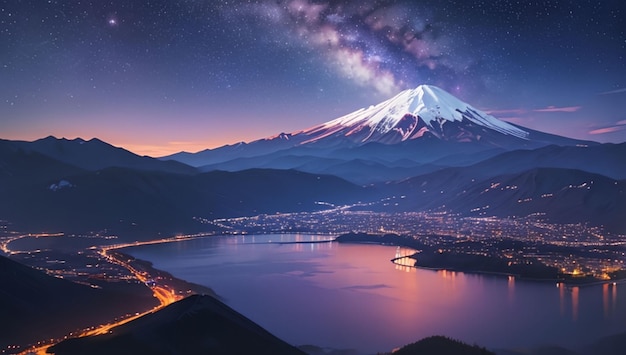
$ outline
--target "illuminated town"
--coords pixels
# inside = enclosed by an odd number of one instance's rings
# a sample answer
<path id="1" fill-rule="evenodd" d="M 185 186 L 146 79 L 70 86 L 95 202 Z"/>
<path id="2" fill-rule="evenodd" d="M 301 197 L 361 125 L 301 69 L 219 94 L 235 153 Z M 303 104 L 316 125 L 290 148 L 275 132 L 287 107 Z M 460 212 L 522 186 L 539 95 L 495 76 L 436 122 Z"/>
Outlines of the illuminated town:
<path id="1" fill-rule="evenodd" d="M 438 246 L 449 252 L 480 255 L 509 259 L 513 262 L 523 262 L 527 258 L 535 258 L 546 265 L 558 268 L 562 273 L 580 277 L 589 276 L 599 280 L 608 280 L 612 277 L 608 275 L 623 269 L 626 249 L 626 236 L 608 233 L 599 227 L 594 227 L 583 224 L 556 224 L 545 222 L 538 214 L 522 218 L 464 217 L 444 212 L 433 213 L 425 212 L 381 213 L 366 211 L 354 211 L 341 208 L 311 213 L 293 213 L 211 220 L 202 220 L 203 223 L 212 224 L 232 234 L 248 233 L 253 234 L 285 232 L 296 233 L 319 233 L 337 235 L 353 231 L 377 234 L 393 233 L 399 235 L 409 236 L 428 246 Z M 503 241 L 516 241 L 513 247 Z"/>
<path id="2" fill-rule="evenodd" d="M 11 232 L 8 222 L 3 222 L 0 249 L 14 258 L 54 276 L 98 288 L 104 282 L 142 283 L 150 288 L 159 305 L 145 313 L 130 314 L 105 324 L 76 331 L 65 336 L 70 337 L 107 333 L 111 328 L 168 305 L 190 294 L 214 292 L 212 290 L 177 279 L 165 272 L 153 268 L 149 262 L 138 260 L 122 252 L 123 248 L 151 244 L 175 242 L 219 235 L 290 233 L 326 235 L 330 239 L 349 232 L 368 233 L 374 235 L 392 234 L 409 238 L 421 244 L 443 252 L 506 259 L 511 263 L 525 263 L 531 259 L 556 268 L 572 280 L 580 279 L 584 282 L 614 282 L 623 277 L 626 236 L 608 233 L 601 228 L 578 224 L 549 224 L 537 214 L 522 218 L 464 217 L 444 212 L 424 212 L 384 213 L 353 210 L 344 206 L 316 212 L 284 213 L 212 220 L 200 218 L 195 219 L 216 232 L 177 236 L 142 242 L 119 243 L 117 237 L 100 233 L 85 235 L 66 235 L 62 233 L 22 234 Z M 68 248 L 20 248 L 19 243 L 53 239 Z M 44 353 L 48 346 L 63 339 L 52 339 L 31 345 L 23 354 Z M 398 262 L 399 268 L 412 265 L 405 252 Z M 0 353 L 13 352 L 17 349 L 0 349 Z"/>

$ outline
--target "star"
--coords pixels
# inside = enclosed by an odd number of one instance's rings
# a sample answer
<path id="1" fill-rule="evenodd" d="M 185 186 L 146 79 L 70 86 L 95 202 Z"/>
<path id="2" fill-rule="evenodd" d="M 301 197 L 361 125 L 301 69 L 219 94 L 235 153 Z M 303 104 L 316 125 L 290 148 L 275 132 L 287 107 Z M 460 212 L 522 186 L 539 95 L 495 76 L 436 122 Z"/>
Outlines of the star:
<path id="1" fill-rule="evenodd" d="M 504 117 L 530 128 L 588 140 L 619 143 L 626 140 L 626 129 L 608 130 L 602 128 L 624 126 L 626 107 L 626 44 L 621 25 L 625 10 L 619 1 L 602 2 L 569 0 L 540 2 L 498 1 L 487 7 L 488 1 L 379 0 L 345 1 L 318 0 L 126 1 L 54 1 L 22 0 L 0 2 L 0 129 L 0 138 L 33 140 L 49 134 L 95 136 L 116 143 L 125 131 L 143 132 L 150 127 L 154 141 L 178 133 L 181 140 L 211 141 L 211 147 L 315 125 L 392 97 L 400 91 L 424 84 L 436 85 L 474 106 L 507 113 Z M 262 133 L 251 127 L 248 118 L 253 111 Z M 111 101 L 125 110 L 124 116 L 108 105 Z M 552 106 L 555 110 L 536 112 L 532 108 Z M 241 97 L 250 97 L 250 105 L 242 105 Z M 568 113 L 555 109 L 581 107 Z"/>

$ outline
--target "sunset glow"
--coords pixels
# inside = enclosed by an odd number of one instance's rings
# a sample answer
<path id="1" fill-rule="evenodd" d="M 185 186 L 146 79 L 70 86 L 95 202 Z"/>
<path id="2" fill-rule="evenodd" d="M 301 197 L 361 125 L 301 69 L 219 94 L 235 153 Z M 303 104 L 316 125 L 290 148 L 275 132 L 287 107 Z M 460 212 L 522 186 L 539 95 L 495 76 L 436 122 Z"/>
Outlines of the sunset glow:
<path id="1" fill-rule="evenodd" d="M 520 110 L 528 113 L 511 120 L 530 128 L 575 138 L 611 142 L 626 141 L 626 131 L 612 127 L 612 123 L 623 120 L 626 70 L 625 44 L 619 32 L 624 9 L 611 2 L 598 6 L 577 2 L 532 5 L 510 2 L 489 6 L 450 3 L 368 2 L 345 6 L 328 1 L 296 0 L 276 1 L 262 0 L 252 2 L 229 2 L 134 4 L 119 0 L 93 7 L 83 4 L 25 1 L 3 4 L 0 13 L 4 31 L 0 91 L 0 139 L 34 140 L 51 135 L 58 137 L 95 137 L 143 155 L 159 156 L 183 150 L 192 152 L 304 129 L 387 99 L 401 91 L 423 84 L 436 85 L 465 101 L 487 109 L 500 119 Z"/>

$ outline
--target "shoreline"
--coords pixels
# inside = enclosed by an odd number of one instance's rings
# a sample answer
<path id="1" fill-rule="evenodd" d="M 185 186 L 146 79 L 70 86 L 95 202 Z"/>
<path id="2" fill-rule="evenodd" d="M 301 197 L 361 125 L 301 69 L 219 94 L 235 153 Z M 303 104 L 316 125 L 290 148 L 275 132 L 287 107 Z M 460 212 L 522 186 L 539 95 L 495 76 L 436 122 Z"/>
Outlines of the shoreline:
<path id="1" fill-rule="evenodd" d="M 368 244 L 374 245 L 393 246 L 413 249 L 417 251 L 415 248 L 397 243 L 370 241 L 342 241 L 336 239 L 342 234 L 329 234 L 309 232 L 266 232 L 264 233 L 222 233 L 218 234 L 212 233 L 200 233 L 195 235 L 182 237 L 174 237 L 150 241 L 131 243 L 115 246 L 108 246 L 105 250 L 117 250 L 137 246 L 179 242 L 210 237 L 230 237 L 239 236 L 270 235 L 275 234 L 279 235 L 296 234 L 334 236 L 334 239 L 319 241 L 279 242 L 271 242 L 249 243 L 253 244 L 314 244 L 331 243 Z M 542 278 L 524 277 L 518 274 L 513 274 L 504 272 L 473 270 L 465 270 L 441 267 L 431 267 L 415 265 L 409 267 L 431 271 L 446 271 L 459 272 L 471 275 L 481 275 L 501 277 L 513 277 L 518 280 L 525 281 L 543 283 L 561 283 L 568 287 L 601 285 L 608 284 L 619 284 L 626 283 L 626 278 L 610 280 L 601 280 L 597 279 L 586 281 L 573 282 L 570 280 L 555 278 Z M 220 299 L 218 295 L 209 287 L 204 286 L 191 283 L 183 279 L 178 279 L 165 271 L 150 266 L 153 271 L 167 274 L 172 278 L 184 283 L 207 289 L 213 292 L 213 296 Z M 397 257 L 390 260 L 394 265 L 407 266 L 396 263 L 396 259 L 411 258 L 411 256 Z M 136 260 L 146 262 L 152 265 L 152 262 L 145 260 L 138 259 Z"/>
<path id="2" fill-rule="evenodd" d="M 402 266 L 434 271 L 447 270 L 469 274 L 515 277 L 520 280 L 543 283 L 555 282 L 559 284 L 561 283 L 569 287 L 624 283 L 626 279 L 623 269 L 614 275 L 613 279 L 602 279 L 591 275 L 575 276 L 551 271 L 547 265 L 541 264 L 540 266 L 550 272 L 543 276 L 547 272 L 539 272 L 531 270 L 530 276 L 526 269 L 511 270 L 516 272 L 514 273 L 503 270 L 497 264 L 502 261 L 497 257 L 484 255 L 483 260 L 469 260 L 470 265 L 465 268 L 460 264 L 468 264 L 468 254 L 460 253 L 456 255 L 466 258 L 456 263 L 450 261 L 444 262 L 437 260 L 430 260 L 426 263 L 433 266 L 417 265 L 418 259 L 414 256 L 421 252 L 435 250 L 433 246 L 428 246 L 414 239 L 405 236 L 389 233 L 380 235 L 361 232 L 351 232 L 339 236 L 335 239 L 341 243 L 368 244 L 388 245 L 414 249 L 416 253 L 402 257 L 390 259 L 393 264 Z M 485 260 L 489 261 L 492 270 L 475 269 L 485 262 Z M 415 262 L 401 264 L 395 261 L 408 257 Z"/>
<path id="3" fill-rule="evenodd" d="M 192 237 L 175 237 L 151 241 L 123 244 L 115 246 L 103 246 L 93 252 L 107 252 L 111 258 L 121 263 L 125 263 L 132 267 L 135 272 L 129 269 L 134 274 L 136 272 L 145 271 L 149 276 L 148 280 L 159 278 L 163 278 L 167 280 L 167 285 L 174 289 L 173 284 L 177 284 L 176 293 L 184 298 L 192 294 L 208 294 L 219 300 L 223 299 L 209 287 L 192 283 L 180 278 L 175 277 L 167 271 L 155 268 L 150 260 L 138 259 L 124 252 L 123 248 L 146 245 L 171 243 L 173 242 L 191 240 L 214 236 L 217 237 L 225 237 L 238 236 L 231 234 L 206 234 L 201 236 L 197 235 Z M 446 270 L 456 272 L 461 272 L 467 274 L 497 276 L 512 276 L 520 280 L 543 283 L 554 282 L 563 283 L 565 287 L 576 286 L 590 286 L 615 283 L 624 283 L 626 279 L 594 282 L 578 284 L 567 283 L 562 280 L 557 280 L 522 278 L 518 275 L 494 272 L 485 272 L 469 270 L 456 270 L 444 268 L 436 268 L 420 266 L 412 266 L 400 264 L 395 261 L 408 258 L 414 259 L 408 255 L 406 256 L 394 258 L 390 260 L 392 264 L 433 271 L 437 271 Z M 340 241 L 334 239 L 324 241 L 284 242 L 263 243 L 266 244 L 300 244 L 323 243 L 333 243 L 364 244 L 390 246 L 415 249 L 407 246 L 400 245 L 393 243 L 381 243 L 373 241 L 356 242 Z M 268 234 L 290 234 L 294 235 L 302 233 L 265 233 Z M 163 307 L 163 305 L 148 312 L 149 313 L 157 311 Z M 145 286 L 153 290 L 149 285 L 142 281 Z M 188 290 L 192 290 L 192 293 L 187 293 Z"/>
<path id="4" fill-rule="evenodd" d="M 611 280 L 599 280 L 597 279 L 589 281 L 573 282 L 563 279 L 536 278 L 524 277 L 518 274 L 514 274 L 503 272 L 472 270 L 463 270 L 451 268 L 422 266 L 416 265 L 410 266 L 397 263 L 396 261 L 400 259 L 410 258 L 414 260 L 411 256 L 405 256 L 403 257 L 394 258 L 390 260 L 394 265 L 409 267 L 429 271 L 446 271 L 457 272 L 472 275 L 480 275 L 502 277 L 513 277 L 518 280 L 541 283 L 553 283 L 562 284 L 567 287 L 586 287 L 597 286 L 606 284 L 613 285 L 626 283 L 626 278 L 623 278 Z M 368 243 L 354 243 L 357 244 L 378 244 L 374 242 L 370 242 Z M 381 243 L 380 245 L 390 245 Z"/>
<path id="5" fill-rule="evenodd" d="M 152 290 L 160 284 L 166 284 L 160 287 L 167 287 L 174 294 L 184 297 L 195 294 L 211 296 L 221 300 L 221 298 L 214 290 L 209 287 L 190 282 L 188 281 L 174 276 L 169 272 L 154 267 L 152 261 L 136 258 L 118 250 L 111 252 L 116 255 L 110 257 L 125 261 L 135 270 L 139 272 L 143 272 L 147 275 L 145 285 Z M 156 283 L 151 286 L 152 281 Z M 160 282 L 154 281 L 155 280 L 159 280 Z"/>
<path id="6" fill-rule="evenodd" d="M 547 284 L 551 282 L 558 282 L 564 284 L 560 287 L 564 286 L 567 287 L 567 291 L 570 292 L 570 286 L 595 286 L 596 283 L 574 284 L 566 283 L 561 280 L 535 279 L 527 278 L 520 278 L 519 276 L 505 273 L 487 272 L 474 271 L 466 270 L 468 271 L 453 270 L 442 268 L 434 268 L 415 266 L 410 266 L 416 269 L 421 269 L 433 271 L 448 270 L 448 271 L 461 272 L 468 275 L 489 276 L 501 277 L 504 276 L 512 276 L 516 278 L 516 280 L 521 280 L 535 283 L 535 282 Z M 409 248 L 404 246 L 390 243 L 362 242 L 347 242 L 347 244 L 363 244 L 389 246 L 407 248 Z M 272 243 L 262 243 L 265 244 L 311 244 L 306 242 L 292 242 L 282 243 L 274 242 Z M 410 256 L 405 256 L 391 259 L 390 261 L 396 265 L 402 265 L 395 262 L 396 260 L 410 258 Z M 332 242 L 344 243 L 340 241 L 332 240 L 330 241 L 322 241 L 316 243 L 334 243 Z M 597 283 L 599 285 L 607 283 L 612 283 L 612 280 L 607 282 L 601 282 Z M 235 235 L 217 235 L 215 236 L 226 237 L 233 236 Z M 615 282 L 621 282 L 626 280 L 615 280 Z M 295 233 L 280 233 L 283 234 L 297 234 Z M 249 243 L 252 244 L 260 244 L 258 243 Z M 507 281 L 504 277 L 503 281 Z"/>
<path id="7" fill-rule="evenodd" d="M 209 287 L 189 282 L 183 279 L 175 277 L 168 272 L 154 267 L 151 261 L 136 258 L 119 250 L 129 247 L 136 246 L 168 243 L 193 239 L 210 236 L 210 233 L 202 236 L 197 235 L 185 238 L 175 237 L 164 239 L 118 245 L 111 245 L 95 247 L 97 253 L 104 257 L 107 262 L 126 268 L 139 282 L 151 292 L 153 297 L 160 303 L 156 306 L 147 310 L 140 310 L 125 318 L 114 319 L 106 323 L 71 332 L 62 339 L 51 342 L 45 340 L 41 341 L 37 345 L 31 344 L 25 346 L 25 350 L 21 351 L 17 355 L 39 355 L 48 354 L 46 350 L 56 344 L 61 340 L 105 334 L 113 328 L 129 322 L 148 314 L 154 313 L 171 304 L 192 295 L 207 295 L 222 301 L 224 300 Z M 156 279 L 159 283 L 150 284 Z"/>

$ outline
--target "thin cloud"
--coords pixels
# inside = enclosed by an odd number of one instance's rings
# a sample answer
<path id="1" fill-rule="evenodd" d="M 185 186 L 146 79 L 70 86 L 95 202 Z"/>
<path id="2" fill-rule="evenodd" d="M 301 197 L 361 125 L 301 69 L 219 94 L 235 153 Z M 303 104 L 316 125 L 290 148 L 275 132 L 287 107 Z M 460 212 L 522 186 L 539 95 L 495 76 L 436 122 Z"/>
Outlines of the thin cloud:
<path id="1" fill-rule="evenodd" d="M 509 109 L 492 109 L 494 110 L 486 109 L 484 110 L 486 113 L 494 115 L 504 115 L 508 114 L 521 115 L 525 115 L 531 112 L 546 112 L 550 113 L 555 112 L 563 112 L 570 113 L 579 111 L 583 106 L 568 106 L 562 107 L 552 106 L 548 106 L 548 107 L 529 110 L 519 108 Z"/>
<path id="2" fill-rule="evenodd" d="M 596 129 L 589 132 L 587 133 L 594 135 L 611 133 L 621 131 L 626 129 L 626 120 L 621 120 L 619 121 L 618 121 L 612 126 Z"/>
<path id="3" fill-rule="evenodd" d="M 492 110 L 486 109 L 487 110 L 482 110 L 486 113 L 491 115 L 510 114 L 516 114 L 518 115 L 527 113 L 527 110 L 521 109 L 496 109 Z"/>
<path id="4" fill-rule="evenodd" d="M 620 88 L 622 89 L 618 89 L 604 92 L 597 94 L 600 95 L 608 95 L 624 93 L 626 92 L 626 88 Z"/>
<path id="5" fill-rule="evenodd" d="M 596 135 L 612 133 L 624 130 L 626 126 L 621 125 L 623 126 L 615 126 L 597 129 L 587 132 L 592 135 Z"/>
<path id="6" fill-rule="evenodd" d="M 373 290 L 386 288 L 390 288 L 390 286 L 383 284 L 377 284 L 373 285 L 357 285 L 344 287 L 344 289 L 361 290 Z"/>
<path id="7" fill-rule="evenodd" d="M 535 112 L 565 112 L 569 113 L 578 111 L 583 107 L 581 106 L 573 106 L 563 107 L 549 106 L 546 108 L 532 110 Z"/>

